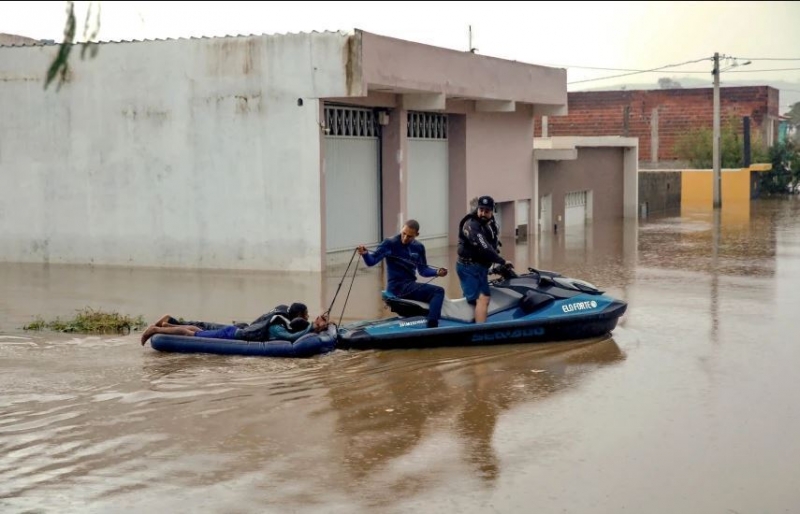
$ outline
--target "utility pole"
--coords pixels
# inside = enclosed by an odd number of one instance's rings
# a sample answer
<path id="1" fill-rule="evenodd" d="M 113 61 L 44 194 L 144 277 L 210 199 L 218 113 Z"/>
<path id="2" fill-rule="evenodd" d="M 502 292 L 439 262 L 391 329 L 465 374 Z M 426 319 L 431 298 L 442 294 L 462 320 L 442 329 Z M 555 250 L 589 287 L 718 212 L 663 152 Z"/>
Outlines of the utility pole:
<path id="1" fill-rule="evenodd" d="M 713 205 L 714 209 L 721 208 L 722 203 L 721 196 L 721 186 L 720 137 L 720 76 L 719 53 L 715 53 L 714 56 L 713 74 L 714 78 L 713 101 L 713 194 Z"/>
<path id="2" fill-rule="evenodd" d="M 477 49 L 473 47 L 473 42 L 472 27 L 473 26 L 469 25 L 469 36 L 468 47 L 470 48 L 467 50 L 471 53 L 476 53 Z"/>

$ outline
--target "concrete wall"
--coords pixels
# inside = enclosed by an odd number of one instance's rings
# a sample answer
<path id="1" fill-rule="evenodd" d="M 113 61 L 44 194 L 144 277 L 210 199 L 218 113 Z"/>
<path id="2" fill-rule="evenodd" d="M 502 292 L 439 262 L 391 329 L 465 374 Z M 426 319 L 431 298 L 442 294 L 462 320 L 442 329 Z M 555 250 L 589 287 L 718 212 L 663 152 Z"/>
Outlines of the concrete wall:
<path id="1" fill-rule="evenodd" d="M 80 47 L 74 48 L 69 80 L 60 91 L 42 89 L 42 79 L 58 46 L 0 47 L 0 113 L 0 261 L 251 269 L 319 270 L 322 264 L 320 142 L 318 97 L 348 95 L 348 37 L 339 33 L 308 34 L 101 44 L 97 58 L 80 61 Z"/>
<path id="2" fill-rule="evenodd" d="M 529 199 L 534 196 L 532 139 L 533 135 L 533 118 L 531 110 L 520 106 L 518 111 L 513 113 L 471 113 L 466 116 L 466 196 L 459 199 L 454 193 L 451 197 L 451 210 L 460 208 L 460 215 L 456 216 L 459 220 L 468 210 L 470 199 L 484 195 L 491 195 L 498 203 Z M 523 221 L 516 220 L 512 203 L 511 208 L 503 218 L 503 223 L 513 228 Z"/>
<path id="3" fill-rule="evenodd" d="M 568 93 L 569 116 L 548 117 L 548 136 L 588 136 L 619 135 L 639 138 L 639 161 L 645 162 L 677 160 L 675 149 L 681 136 L 694 129 L 706 127 L 711 130 L 713 118 L 713 87 L 684 89 L 578 92 Z M 777 136 L 777 124 L 768 121 L 777 119 L 779 112 L 779 90 L 766 86 L 747 86 L 743 87 L 721 87 L 720 92 L 721 114 L 723 127 L 727 119 L 732 119 L 742 132 L 742 116 L 750 116 L 753 132 L 760 131 L 761 138 L 766 142 L 766 129 L 773 129 Z M 653 140 L 653 121 L 657 122 L 657 145 Z M 542 127 L 541 117 L 537 117 L 536 125 Z M 652 155 L 655 148 L 657 155 Z"/>
<path id="4" fill-rule="evenodd" d="M 682 170 L 681 175 L 681 204 L 692 206 L 713 206 L 713 170 L 694 170 Z M 749 202 L 752 197 L 752 175 L 751 168 L 721 169 L 721 200 L 723 204 L 727 202 Z"/>
<path id="5" fill-rule="evenodd" d="M 354 80 L 363 80 L 362 89 L 381 91 L 382 87 L 409 93 L 437 93 L 449 98 L 458 97 L 493 100 L 503 100 L 538 104 L 542 107 L 551 106 L 559 113 L 566 114 L 566 69 L 534 65 L 443 48 L 357 31 L 355 41 L 360 42 L 362 75 L 354 76 Z"/>
<path id="6" fill-rule="evenodd" d="M 617 220 L 624 216 L 624 148 L 578 148 L 578 159 L 557 161 L 539 161 L 539 197 L 552 194 L 552 220 L 561 228 L 564 222 L 565 208 L 565 194 L 574 191 L 591 190 L 593 193 L 591 218 L 595 221 Z"/>
<path id="7" fill-rule="evenodd" d="M 677 171 L 647 171 L 645 172 L 640 172 L 638 177 L 639 193 L 639 201 L 640 205 L 646 205 L 644 213 L 646 215 L 680 210 L 681 204 L 681 172 Z"/>

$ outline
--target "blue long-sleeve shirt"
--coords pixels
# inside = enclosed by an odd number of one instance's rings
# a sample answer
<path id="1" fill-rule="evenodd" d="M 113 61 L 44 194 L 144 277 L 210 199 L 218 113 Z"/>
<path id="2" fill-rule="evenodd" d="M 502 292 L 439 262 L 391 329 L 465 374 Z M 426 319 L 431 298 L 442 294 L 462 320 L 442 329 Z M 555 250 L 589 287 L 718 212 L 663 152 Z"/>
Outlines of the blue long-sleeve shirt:
<path id="1" fill-rule="evenodd" d="M 402 242 L 399 234 L 382 242 L 374 252 L 367 252 L 362 256 L 365 264 L 370 267 L 377 264 L 386 258 L 388 275 L 387 282 L 387 290 L 394 295 L 402 294 L 403 289 L 410 283 L 416 282 L 416 272 L 423 277 L 432 277 L 437 276 L 437 269 L 427 265 L 425 248 L 423 244 L 415 240 L 405 246 Z"/>

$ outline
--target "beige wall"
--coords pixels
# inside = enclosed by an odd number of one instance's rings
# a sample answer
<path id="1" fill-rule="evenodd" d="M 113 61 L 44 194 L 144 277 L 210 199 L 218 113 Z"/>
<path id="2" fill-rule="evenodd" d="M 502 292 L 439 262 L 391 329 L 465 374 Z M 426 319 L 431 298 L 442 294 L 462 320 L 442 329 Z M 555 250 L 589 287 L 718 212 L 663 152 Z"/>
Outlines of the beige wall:
<path id="1" fill-rule="evenodd" d="M 533 199 L 534 195 L 532 142 L 533 138 L 533 115 L 530 107 L 517 106 L 517 113 L 472 113 L 467 116 L 466 129 L 466 181 L 465 196 L 461 197 L 452 192 L 451 201 L 451 212 L 458 208 L 458 199 L 461 199 L 459 219 L 467 212 L 470 200 L 481 195 L 490 195 L 499 203 L 498 208 L 502 213 L 502 233 L 506 236 L 513 235 L 518 224 L 528 224 L 528 220 L 515 220 L 515 200 Z"/>
<path id="2" fill-rule="evenodd" d="M 550 161 L 539 161 L 539 197 L 552 193 L 552 215 L 553 223 L 558 223 L 560 229 L 564 225 L 565 195 L 572 191 L 591 190 L 593 194 L 593 211 L 590 215 L 594 221 L 603 221 L 623 218 L 624 195 L 623 182 L 624 175 L 623 148 L 578 148 L 578 158 L 574 160 Z"/>
<path id="3" fill-rule="evenodd" d="M 457 244 L 458 232 L 458 224 L 466 213 L 468 203 L 467 184 L 467 115 L 448 115 L 449 170 L 450 196 L 449 204 L 450 244 Z"/>
<path id="4" fill-rule="evenodd" d="M 533 191 L 532 172 L 533 154 L 532 150 L 533 132 L 533 116 L 529 108 L 513 113 L 474 113 L 467 116 L 467 195 L 465 202 L 477 196 L 490 194 L 497 202 L 531 198 Z"/>
<path id="5" fill-rule="evenodd" d="M 407 111 L 403 109 L 393 109 L 390 114 L 388 125 L 382 127 L 381 148 L 381 159 L 382 225 L 384 237 L 390 237 L 401 230 L 402 226 L 407 195 L 406 185 L 407 167 L 407 140 L 406 136 L 407 124 Z"/>
<path id="6" fill-rule="evenodd" d="M 374 90 L 384 87 L 411 93 L 420 92 L 445 94 L 448 98 L 459 97 L 477 99 L 502 100 L 554 106 L 563 114 L 567 112 L 566 69 L 535 65 L 448 49 L 357 31 L 354 45 L 361 45 L 360 57 L 356 48 L 351 54 L 351 59 L 361 59 L 353 68 L 352 81 L 362 80 L 362 85 L 353 89 Z"/>

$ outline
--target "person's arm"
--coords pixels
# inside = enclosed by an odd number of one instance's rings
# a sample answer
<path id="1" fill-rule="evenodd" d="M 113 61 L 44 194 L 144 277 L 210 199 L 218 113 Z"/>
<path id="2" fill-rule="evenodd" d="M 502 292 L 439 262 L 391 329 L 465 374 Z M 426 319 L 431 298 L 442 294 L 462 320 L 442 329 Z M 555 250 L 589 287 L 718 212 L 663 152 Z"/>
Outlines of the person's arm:
<path id="1" fill-rule="evenodd" d="M 505 264 L 506 260 L 496 252 L 492 246 L 487 241 L 479 224 L 475 222 L 467 222 L 464 227 L 467 233 L 467 237 L 471 245 L 476 248 L 481 259 L 500 264 Z"/>
<path id="2" fill-rule="evenodd" d="M 374 252 L 369 252 L 363 245 L 359 246 L 359 252 L 362 256 L 365 264 L 369 267 L 376 265 L 388 255 L 390 254 L 389 239 L 385 239 L 376 249 Z"/>
<path id="3" fill-rule="evenodd" d="M 281 323 L 277 323 L 269 327 L 270 340 L 280 340 L 293 342 L 309 332 L 312 328 L 311 324 L 303 330 L 298 332 L 289 332 Z"/>
<path id="4" fill-rule="evenodd" d="M 424 245 L 419 244 L 418 250 L 419 258 L 417 265 L 417 270 L 420 276 L 425 277 L 432 277 L 439 276 L 439 269 L 428 265 L 426 257 L 426 251 Z"/>

